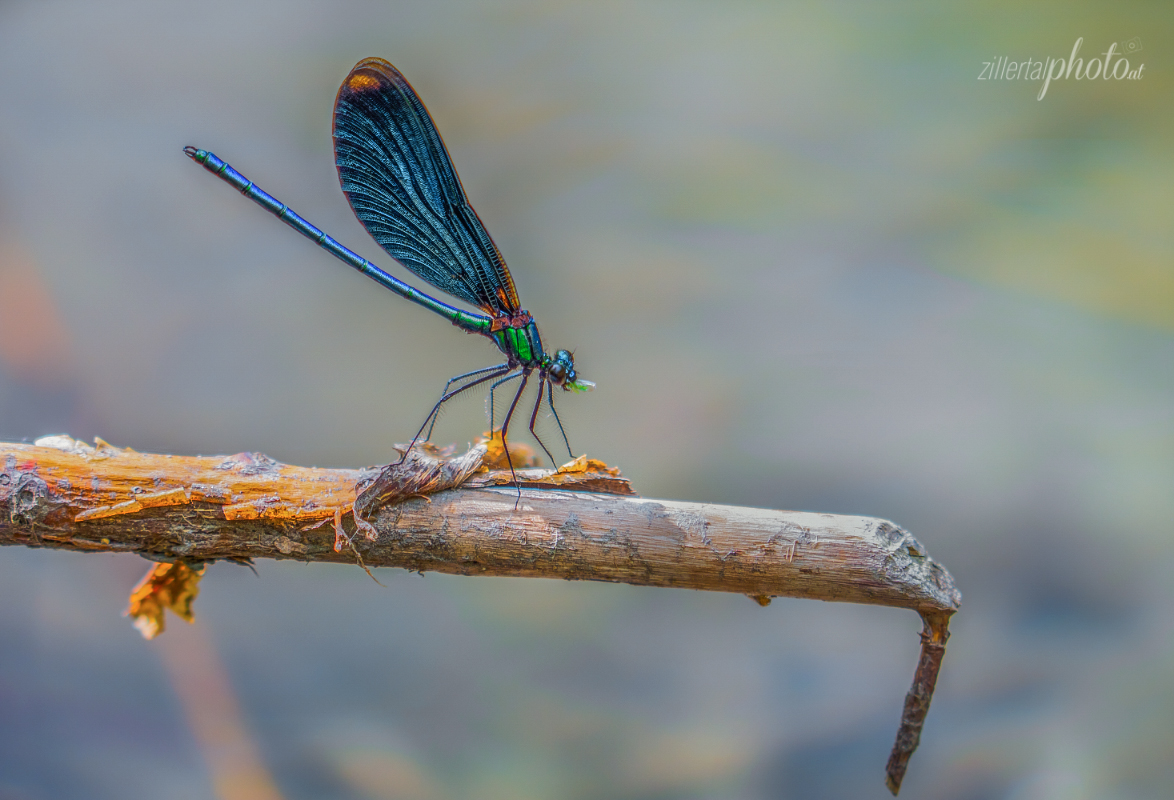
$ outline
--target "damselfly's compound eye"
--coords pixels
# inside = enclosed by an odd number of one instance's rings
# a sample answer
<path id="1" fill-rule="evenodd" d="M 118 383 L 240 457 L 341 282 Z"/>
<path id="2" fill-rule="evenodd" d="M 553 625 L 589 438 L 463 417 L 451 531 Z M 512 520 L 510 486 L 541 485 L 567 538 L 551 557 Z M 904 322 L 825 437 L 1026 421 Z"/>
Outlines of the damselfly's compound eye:
<path id="1" fill-rule="evenodd" d="M 568 383 L 573 383 L 576 378 L 573 356 L 568 350 L 559 350 L 547 370 L 547 374 L 555 385 L 563 387 Z"/>

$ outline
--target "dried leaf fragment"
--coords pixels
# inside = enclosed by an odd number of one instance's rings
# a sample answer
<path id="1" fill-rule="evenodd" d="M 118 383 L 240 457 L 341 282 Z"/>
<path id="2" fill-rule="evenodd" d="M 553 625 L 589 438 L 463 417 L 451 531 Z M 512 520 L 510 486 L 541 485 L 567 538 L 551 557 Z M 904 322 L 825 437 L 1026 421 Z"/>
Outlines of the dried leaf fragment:
<path id="1" fill-rule="evenodd" d="M 164 610 L 169 609 L 183 620 L 190 623 L 194 621 L 192 605 L 199 591 L 199 582 L 205 571 L 205 566 L 194 569 L 180 562 L 155 564 L 131 594 L 126 615 L 132 617 L 135 626 L 146 639 L 153 639 L 165 630 Z"/>
<path id="2" fill-rule="evenodd" d="M 635 492 L 618 467 L 611 466 L 600 460 L 582 455 L 554 470 L 541 468 L 515 469 L 512 473 L 507 470 L 482 471 L 472 477 L 466 485 L 470 487 L 497 486 L 519 486 L 527 488 L 558 489 L 635 496 Z"/>
<path id="3" fill-rule="evenodd" d="M 490 470 L 510 470 L 510 459 L 515 470 L 541 466 L 541 459 L 532 448 L 524 444 L 511 441 L 507 443 L 503 441 L 502 433 L 499 429 L 484 433 L 477 441 L 478 444 L 484 444 L 487 449 L 483 462 L 483 468 Z M 508 446 L 509 460 L 507 460 L 506 451 Z"/>
<path id="4" fill-rule="evenodd" d="M 589 458 L 585 455 L 581 455 L 559 467 L 556 471 L 559 474 L 600 473 L 622 478 L 622 473 L 618 467 L 609 466 L 602 460 Z"/>
<path id="5" fill-rule="evenodd" d="M 357 526 L 372 542 L 378 538 L 376 530 L 365 518 L 380 507 L 400 502 L 409 497 L 420 497 L 460 486 L 482 465 L 487 446 L 480 442 L 462 456 L 452 456 L 433 447 L 412 447 L 401 461 L 383 467 L 377 476 L 362 480 L 356 488 L 357 496 L 353 506 L 353 517 Z M 336 530 L 342 529 L 336 523 Z"/>

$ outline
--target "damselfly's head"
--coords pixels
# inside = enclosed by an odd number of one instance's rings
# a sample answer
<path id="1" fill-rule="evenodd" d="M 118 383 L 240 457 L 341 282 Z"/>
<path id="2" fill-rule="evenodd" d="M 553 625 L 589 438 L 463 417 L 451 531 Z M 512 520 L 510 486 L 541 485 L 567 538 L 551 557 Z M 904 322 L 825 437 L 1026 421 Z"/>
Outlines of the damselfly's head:
<path id="1" fill-rule="evenodd" d="M 573 354 L 566 350 L 559 350 L 546 368 L 546 373 L 553 384 L 561 387 L 566 391 L 586 392 L 593 390 L 595 383 L 578 378 L 574 366 Z"/>

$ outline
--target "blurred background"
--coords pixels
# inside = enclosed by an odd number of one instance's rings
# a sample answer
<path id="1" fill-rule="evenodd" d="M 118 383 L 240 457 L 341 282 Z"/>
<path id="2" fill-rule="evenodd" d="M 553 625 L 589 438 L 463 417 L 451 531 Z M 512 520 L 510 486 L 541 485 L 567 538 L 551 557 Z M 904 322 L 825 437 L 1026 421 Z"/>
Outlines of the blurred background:
<path id="1" fill-rule="evenodd" d="M 399 66 L 429 106 L 476 208 L 504 254 L 549 346 L 572 348 L 595 393 L 561 398 L 560 413 L 575 448 L 619 466 L 645 496 L 885 517 L 908 529 L 953 573 L 965 598 L 904 798 L 1168 798 L 1174 786 L 1174 202 L 1173 7 L 1163 2 L 820 3 L 688 2 L 81 2 L 0 0 L 0 439 L 26 441 L 57 432 L 156 453 L 211 454 L 258 450 L 284 462 L 349 467 L 387 462 L 412 435 L 448 377 L 495 362 L 496 351 L 339 264 L 183 157 L 184 144 L 210 149 L 354 250 L 392 267 L 353 217 L 337 185 L 330 134 L 334 92 L 355 61 L 376 54 Z M 747 598 L 622 586 L 378 572 L 383 589 L 356 567 L 275 563 L 212 566 L 195 607 L 198 619 L 147 643 L 120 614 L 147 561 L 6 547 L 0 558 L 0 799 L 65 798 L 409 798 L 882 798 L 884 766 L 916 660 L 920 622 L 913 612 L 782 599 L 763 610 Z M 1085 59 L 1137 38 L 1141 80 L 1054 80 L 980 80 L 984 61 L 1067 58 L 1079 37 Z M 481 396 L 452 404 L 433 438 L 463 447 L 487 426 Z"/>

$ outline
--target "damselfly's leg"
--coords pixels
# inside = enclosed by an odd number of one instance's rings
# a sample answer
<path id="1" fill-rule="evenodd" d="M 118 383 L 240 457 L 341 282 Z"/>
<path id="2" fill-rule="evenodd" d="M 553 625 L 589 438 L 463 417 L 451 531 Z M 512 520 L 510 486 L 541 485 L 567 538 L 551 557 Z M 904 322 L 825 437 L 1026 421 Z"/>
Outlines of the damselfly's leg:
<path id="1" fill-rule="evenodd" d="M 512 368 L 508 363 L 501 366 L 495 371 L 471 381 L 455 390 L 444 394 L 433 408 L 400 460 L 401 464 L 416 443 L 421 435 L 444 403 L 461 393 L 475 386 L 500 377 L 510 372 Z"/>
<path id="2" fill-rule="evenodd" d="M 442 398 L 447 394 L 451 385 L 455 382 L 485 373 L 499 370 L 508 365 L 497 365 L 471 371 L 451 378 L 448 381 L 442 392 Z M 438 419 L 438 414 L 434 414 L 431 418 L 431 422 L 428 426 L 428 432 L 426 436 L 426 441 L 431 439 L 435 423 Z"/>
<path id="3" fill-rule="evenodd" d="M 521 377 L 522 373 L 518 372 L 501 379 L 491 385 L 489 394 L 490 414 L 490 419 L 491 425 L 490 430 L 491 434 L 494 427 L 495 420 L 494 409 L 494 393 L 497 388 L 506 382 Z"/>
<path id="4" fill-rule="evenodd" d="M 525 368 L 522 372 L 522 379 L 518 390 L 511 404 L 503 423 L 502 429 L 502 443 L 510 470 L 512 479 L 518 490 L 518 499 L 515 505 L 515 510 L 520 502 L 521 492 L 521 488 L 517 481 L 516 475 L 506 440 L 509 425 L 518 402 L 524 391 L 532 368 Z"/>
<path id="5" fill-rule="evenodd" d="M 557 423 L 567 449 L 568 454 L 572 460 L 575 458 L 570 448 L 568 439 L 562 424 L 559 418 L 553 402 L 553 382 L 547 382 L 547 396 L 548 404 Z"/>
<path id="6" fill-rule="evenodd" d="M 537 441 L 551 461 L 553 467 L 557 468 L 557 464 L 552 454 L 538 435 L 535 429 L 536 418 L 543 399 L 543 390 L 547 384 L 548 378 L 544 373 L 540 373 L 540 383 L 538 389 L 536 400 L 530 419 L 529 430 L 536 442 Z"/>

